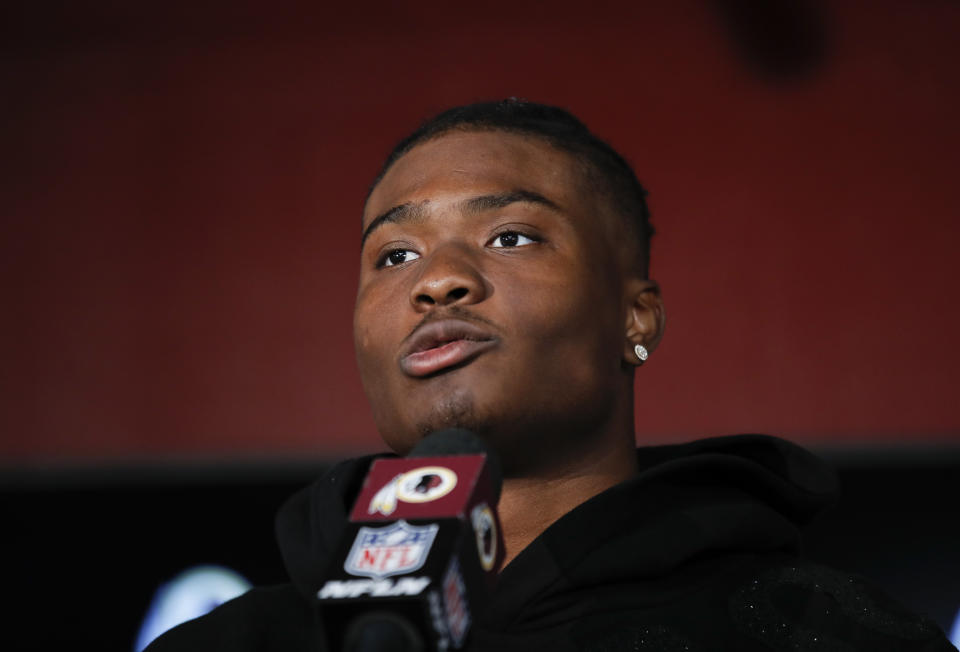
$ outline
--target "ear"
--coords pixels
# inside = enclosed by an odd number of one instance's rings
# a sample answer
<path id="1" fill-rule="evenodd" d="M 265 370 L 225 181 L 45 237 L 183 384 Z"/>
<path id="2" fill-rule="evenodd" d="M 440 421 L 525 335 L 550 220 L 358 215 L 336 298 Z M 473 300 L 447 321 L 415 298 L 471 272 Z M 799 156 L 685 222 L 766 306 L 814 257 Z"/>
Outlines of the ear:
<path id="1" fill-rule="evenodd" d="M 634 351 L 635 345 L 641 344 L 651 353 L 656 349 L 662 337 L 665 326 L 665 312 L 659 286 L 655 281 L 644 279 L 630 279 L 625 286 L 625 314 L 626 318 L 623 360 L 634 367 L 641 364 Z"/>

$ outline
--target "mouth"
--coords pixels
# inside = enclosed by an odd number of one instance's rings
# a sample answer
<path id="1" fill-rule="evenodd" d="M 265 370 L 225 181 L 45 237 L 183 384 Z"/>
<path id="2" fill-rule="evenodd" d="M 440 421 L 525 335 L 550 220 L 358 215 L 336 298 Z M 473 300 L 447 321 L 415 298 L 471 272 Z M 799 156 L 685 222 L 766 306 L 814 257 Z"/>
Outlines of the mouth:
<path id="1" fill-rule="evenodd" d="M 413 377 L 424 377 L 465 365 L 487 351 L 497 346 L 498 341 L 495 336 L 471 323 L 459 320 L 444 320 L 429 323 L 415 331 L 403 349 L 399 362 L 401 370 L 407 375 Z"/>

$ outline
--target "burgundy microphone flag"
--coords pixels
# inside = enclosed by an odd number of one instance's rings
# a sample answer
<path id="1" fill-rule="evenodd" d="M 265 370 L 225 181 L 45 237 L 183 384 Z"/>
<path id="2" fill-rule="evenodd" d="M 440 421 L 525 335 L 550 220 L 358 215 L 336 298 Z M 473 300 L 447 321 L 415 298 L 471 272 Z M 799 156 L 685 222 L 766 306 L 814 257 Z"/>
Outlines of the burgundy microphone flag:
<path id="1" fill-rule="evenodd" d="M 469 524 L 476 536 L 478 557 L 491 585 L 503 556 L 502 538 L 494 512 L 495 504 L 485 454 L 389 459 L 378 459 L 373 463 L 350 516 L 352 523 L 367 523 L 398 520 L 456 518 Z"/>

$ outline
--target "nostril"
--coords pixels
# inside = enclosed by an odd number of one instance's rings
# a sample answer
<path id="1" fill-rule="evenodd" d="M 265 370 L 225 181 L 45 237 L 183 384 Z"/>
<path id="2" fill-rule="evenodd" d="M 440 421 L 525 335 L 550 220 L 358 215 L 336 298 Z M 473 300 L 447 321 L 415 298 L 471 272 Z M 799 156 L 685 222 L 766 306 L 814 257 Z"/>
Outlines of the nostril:
<path id="1" fill-rule="evenodd" d="M 468 289 L 464 287 L 458 287 L 448 292 L 447 297 L 452 300 L 457 300 L 461 299 L 468 294 Z"/>
<path id="2" fill-rule="evenodd" d="M 434 304 L 435 302 L 431 296 L 427 294 L 418 294 L 415 300 L 419 303 Z"/>

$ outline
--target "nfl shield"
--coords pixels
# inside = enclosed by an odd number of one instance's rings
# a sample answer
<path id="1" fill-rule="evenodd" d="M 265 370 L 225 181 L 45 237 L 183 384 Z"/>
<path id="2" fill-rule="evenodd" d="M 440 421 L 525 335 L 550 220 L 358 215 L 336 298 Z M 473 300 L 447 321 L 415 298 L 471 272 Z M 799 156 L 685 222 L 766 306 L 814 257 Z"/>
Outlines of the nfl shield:
<path id="1" fill-rule="evenodd" d="M 384 527 L 360 527 L 344 565 L 344 570 L 351 575 L 381 579 L 389 576 L 409 573 L 421 568 L 425 562 L 439 527 L 436 523 L 420 526 L 413 526 L 402 519 Z"/>

